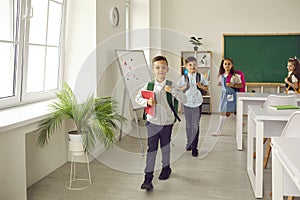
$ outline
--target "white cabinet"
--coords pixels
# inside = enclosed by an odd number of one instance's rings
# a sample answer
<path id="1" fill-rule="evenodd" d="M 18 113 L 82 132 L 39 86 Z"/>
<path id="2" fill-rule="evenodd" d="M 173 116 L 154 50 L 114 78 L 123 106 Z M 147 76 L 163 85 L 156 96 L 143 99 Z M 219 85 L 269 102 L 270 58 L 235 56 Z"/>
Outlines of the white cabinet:
<path id="1" fill-rule="evenodd" d="M 198 67 L 197 68 L 198 72 L 202 74 L 207 79 L 209 83 L 208 88 L 208 94 L 204 96 L 203 97 L 202 112 L 210 114 L 212 109 L 211 98 L 211 93 L 210 95 L 211 87 L 211 72 L 212 62 L 211 55 L 211 51 L 182 51 L 181 54 L 181 73 L 183 76 L 185 68 L 184 67 L 185 59 L 190 56 L 192 56 L 196 58 L 198 63 Z"/>

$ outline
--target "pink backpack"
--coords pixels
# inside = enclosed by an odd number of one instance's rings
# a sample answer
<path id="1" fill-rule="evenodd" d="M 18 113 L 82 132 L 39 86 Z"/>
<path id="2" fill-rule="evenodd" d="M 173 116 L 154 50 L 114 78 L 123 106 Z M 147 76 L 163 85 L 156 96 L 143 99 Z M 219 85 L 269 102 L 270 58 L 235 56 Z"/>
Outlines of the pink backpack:
<path id="1" fill-rule="evenodd" d="M 243 72 L 239 70 L 235 71 L 241 76 L 241 80 L 243 87 L 241 88 L 237 88 L 238 92 L 245 92 L 245 88 L 246 84 L 245 77 Z M 226 79 L 226 83 L 230 83 L 230 81 L 232 76 L 231 72 L 227 77 Z"/>

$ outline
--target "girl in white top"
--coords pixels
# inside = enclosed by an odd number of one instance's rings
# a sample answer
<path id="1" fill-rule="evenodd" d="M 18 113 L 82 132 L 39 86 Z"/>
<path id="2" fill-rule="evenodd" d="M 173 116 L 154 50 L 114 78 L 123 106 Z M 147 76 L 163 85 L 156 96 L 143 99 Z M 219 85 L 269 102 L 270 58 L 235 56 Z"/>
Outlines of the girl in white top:
<path id="1" fill-rule="evenodd" d="M 299 90 L 300 68 L 299 60 L 295 57 L 294 58 L 290 58 L 288 61 L 287 66 L 288 71 L 288 75 L 284 80 L 286 84 L 286 91 L 289 95 L 290 94 L 298 93 Z"/>

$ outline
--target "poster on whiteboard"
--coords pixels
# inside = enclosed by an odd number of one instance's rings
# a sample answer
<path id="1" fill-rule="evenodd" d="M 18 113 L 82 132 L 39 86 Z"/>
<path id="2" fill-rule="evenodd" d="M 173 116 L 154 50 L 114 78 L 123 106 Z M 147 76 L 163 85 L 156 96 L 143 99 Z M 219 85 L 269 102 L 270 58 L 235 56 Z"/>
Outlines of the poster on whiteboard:
<path id="1" fill-rule="evenodd" d="M 146 61 L 145 55 L 143 50 L 115 50 L 120 69 L 122 77 L 124 81 L 126 90 L 130 98 L 130 100 L 134 110 L 144 108 L 135 102 L 135 97 L 140 89 L 147 83 L 151 81 L 152 79 L 150 70 Z"/>

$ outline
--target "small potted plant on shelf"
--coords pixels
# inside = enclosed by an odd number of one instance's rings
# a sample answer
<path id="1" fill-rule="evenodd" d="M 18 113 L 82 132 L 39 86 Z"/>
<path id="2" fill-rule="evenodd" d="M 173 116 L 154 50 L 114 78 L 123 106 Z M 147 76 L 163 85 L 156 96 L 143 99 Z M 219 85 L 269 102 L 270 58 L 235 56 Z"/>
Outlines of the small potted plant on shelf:
<path id="1" fill-rule="evenodd" d="M 203 38 L 192 36 L 191 35 L 189 42 L 191 42 L 194 46 L 194 51 L 197 51 L 198 50 L 198 46 L 202 45 L 201 40 Z"/>
<path id="2" fill-rule="evenodd" d="M 64 119 L 70 119 L 74 122 L 76 129 L 69 132 L 69 135 L 81 135 L 79 141 L 81 141 L 85 151 L 92 151 L 97 140 L 101 142 L 106 147 L 111 146 L 114 141 L 115 134 L 113 130 L 117 127 L 116 122 L 124 122 L 126 119 L 117 112 L 117 102 L 110 97 L 98 97 L 90 96 L 86 101 L 79 103 L 76 98 L 73 92 L 66 82 L 64 84 L 62 90 L 57 93 L 58 100 L 50 104 L 51 112 L 47 118 L 42 121 L 38 128 L 39 135 L 38 138 L 38 143 L 40 147 L 47 145 L 56 129 L 60 127 Z"/>

